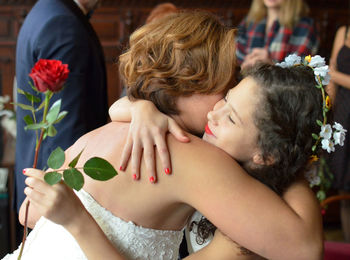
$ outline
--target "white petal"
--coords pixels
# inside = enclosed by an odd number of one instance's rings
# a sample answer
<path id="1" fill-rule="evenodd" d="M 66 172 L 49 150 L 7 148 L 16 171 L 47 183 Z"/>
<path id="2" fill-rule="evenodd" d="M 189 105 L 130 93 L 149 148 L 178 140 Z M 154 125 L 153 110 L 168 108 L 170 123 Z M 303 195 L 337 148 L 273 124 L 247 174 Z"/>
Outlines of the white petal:
<path id="1" fill-rule="evenodd" d="M 309 65 L 313 67 L 321 67 L 325 65 L 326 63 L 325 64 L 325 59 L 319 55 L 316 55 L 312 57 L 310 62 Z"/>
<path id="2" fill-rule="evenodd" d="M 291 54 L 285 58 L 285 61 L 288 66 L 292 66 L 298 64 L 302 63 L 301 62 L 301 57 L 295 54 Z"/>
<path id="3" fill-rule="evenodd" d="M 322 125 L 321 128 L 320 136 L 327 140 L 331 138 L 332 134 L 332 129 L 330 125 L 328 124 L 324 125 Z"/>

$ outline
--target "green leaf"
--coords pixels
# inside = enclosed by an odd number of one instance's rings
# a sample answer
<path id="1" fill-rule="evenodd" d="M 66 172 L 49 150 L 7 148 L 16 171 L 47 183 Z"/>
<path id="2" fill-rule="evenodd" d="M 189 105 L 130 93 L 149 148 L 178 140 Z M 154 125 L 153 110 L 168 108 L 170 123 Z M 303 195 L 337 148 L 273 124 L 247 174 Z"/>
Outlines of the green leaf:
<path id="1" fill-rule="evenodd" d="M 93 157 L 86 162 L 84 166 L 84 171 L 87 175 L 96 180 L 98 180 L 105 181 L 110 179 L 118 174 L 117 172 L 111 164 L 107 161 L 101 158 L 97 157 Z"/>
<path id="2" fill-rule="evenodd" d="M 35 96 L 28 92 L 24 91 L 21 89 L 17 89 L 17 92 L 26 96 L 27 100 L 30 102 L 38 103 L 42 101 L 41 100 L 39 97 Z"/>
<path id="3" fill-rule="evenodd" d="M 29 84 L 34 91 L 39 94 L 41 92 L 39 91 L 38 91 L 36 87 L 33 85 L 31 81 L 28 81 Z"/>
<path id="4" fill-rule="evenodd" d="M 332 184 L 330 180 L 325 180 L 324 182 L 324 186 L 326 190 L 329 190 L 331 188 L 331 184 Z"/>
<path id="5" fill-rule="evenodd" d="M 324 191 L 323 190 L 319 190 L 316 195 L 319 201 L 323 201 L 326 197 L 326 195 Z"/>
<path id="6" fill-rule="evenodd" d="M 321 128 L 323 125 L 323 124 L 320 120 L 316 120 L 316 122 Z"/>
<path id="7" fill-rule="evenodd" d="M 17 103 L 15 103 L 13 104 L 23 109 L 24 110 L 28 110 L 34 112 L 34 107 L 30 105 L 28 105 Z"/>
<path id="8" fill-rule="evenodd" d="M 69 167 L 74 168 L 78 162 L 78 160 L 79 160 L 82 153 L 83 153 L 84 149 L 69 163 Z"/>
<path id="9" fill-rule="evenodd" d="M 48 136 L 53 137 L 57 134 L 57 132 L 56 128 L 52 125 L 50 125 L 48 129 Z"/>
<path id="10" fill-rule="evenodd" d="M 26 125 L 30 125 L 35 123 L 34 122 L 31 116 L 29 115 L 25 115 L 27 116 L 24 116 L 23 120 L 25 121 Z"/>
<path id="11" fill-rule="evenodd" d="M 312 132 L 312 137 L 317 140 L 319 137 L 317 134 L 313 133 Z"/>
<path id="12" fill-rule="evenodd" d="M 59 169 L 63 164 L 65 160 L 65 154 L 63 150 L 59 147 L 58 147 L 53 151 L 52 151 L 47 161 L 48 166 L 53 169 Z"/>
<path id="13" fill-rule="evenodd" d="M 62 175 L 60 173 L 56 172 L 49 172 L 45 174 L 44 178 L 45 182 L 49 184 L 49 185 L 53 185 L 57 183 L 62 179 Z"/>
<path id="14" fill-rule="evenodd" d="M 44 101 L 39 105 L 40 106 L 36 108 L 35 111 L 35 112 L 39 111 L 44 107 L 45 103 L 45 101 Z"/>
<path id="15" fill-rule="evenodd" d="M 55 122 L 53 123 L 55 124 L 60 122 L 68 113 L 67 111 L 64 111 L 60 112 Z"/>
<path id="16" fill-rule="evenodd" d="M 27 130 L 36 130 L 44 128 L 45 129 L 49 126 L 45 123 L 36 123 L 38 124 L 33 124 L 25 126 L 24 129 Z"/>
<path id="17" fill-rule="evenodd" d="M 78 191 L 83 187 L 84 183 L 84 178 L 81 172 L 74 168 L 70 168 L 66 170 L 64 170 L 63 175 L 65 183 L 70 187 Z"/>
<path id="18" fill-rule="evenodd" d="M 313 153 L 316 149 L 316 145 L 312 146 L 312 148 Z"/>
<path id="19" fill-rule="evenodd" d="M 46 119 L 49 124 L 53 124 L 57 119 L 60 111 L 61 104 L 61 100 L 60 99 L 53 103 L 47 114 Z"/>

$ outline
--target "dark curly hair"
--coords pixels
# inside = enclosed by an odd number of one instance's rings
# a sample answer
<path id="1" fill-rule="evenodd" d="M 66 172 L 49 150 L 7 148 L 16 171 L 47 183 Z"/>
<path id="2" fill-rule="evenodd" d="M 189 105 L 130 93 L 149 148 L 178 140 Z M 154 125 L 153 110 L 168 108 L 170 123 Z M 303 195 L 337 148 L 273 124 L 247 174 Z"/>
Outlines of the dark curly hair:
<path id="1" fill-rule="evenodd" d="M 286 68 L 273 65 L 263 64 L 258 64 L 243 72 L 244 77 L 251 77 L 260 86 L 259 90 L 260 98 L 254 114 L 255 124 L 258 130 L 258 146 L 265 164 L 259 165 L 249 162 L 242 165 L 245 170 L 252 176 L 268 186 L 278 194 L 281 195 L 296 178 L 299 174 L 303 172 L 312 153 L 312 148 L 314 141 L 312 137 L 312 133 L 319 133 L 320 129 L 315 120 L 323 120 L 322 109 L 323 100 L 321 90 L 315 87 L 316 83 L 313 71 L 310 67 L 300 65 Z M 208 237 L 215 232 L 216 227 L 210 223 L 207 219 L 203 219 L 195 225 L 197 225 L 197 242 L 202 245 Z"/>

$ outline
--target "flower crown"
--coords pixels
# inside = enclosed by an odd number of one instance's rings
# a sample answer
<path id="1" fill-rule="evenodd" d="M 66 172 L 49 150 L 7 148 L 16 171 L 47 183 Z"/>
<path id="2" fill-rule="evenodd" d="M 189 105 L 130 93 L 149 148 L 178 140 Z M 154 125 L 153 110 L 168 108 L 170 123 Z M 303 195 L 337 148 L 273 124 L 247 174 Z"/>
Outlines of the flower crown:
<path id="1" fill-rule="evenodd" d="M 343 128 L 341 124 L 335 122 L 332 126 L 327 123 L 327 113 L 331 108 L 331 102 L 330 98 L 326 93 L 324 89 L 325 85 L 329 84 L 330 78 L 328 65 L 326 65 L 324 58 L 318 55 L 311 57 L 312 56 L 307 56 L 303 59 L 295 54 L 292 54 L 285 58 L 283 62 L 275 64 L 284 68 L 294 66 L 302 65 L 310 67 L 313 70 L 317 84 L 316 83 L 315 87 L 321 90 L 323 100 L 322 111 L 323 117 L 323 121 L 316 120 L 316 124 L 320 126 L 320 130 L 319 134 L 313 133 L 312 138 L 316 141 L 312 147 L 313 154 L 309 161 L 310 163 L 318 161 L 317 150 L 318 145 L 321 144 L 322 149 L 323 149 L 330 153 L 335 151 L 335 145 L 343 146 L 347 130 Z M 324 178 L 315 172 L 306 175 L 312 186 L 317 185 L 323 186 L 322 184 Z M 325 195 L 321 197 L 325 197 Z"/>
<path id="2" fill-rule="evenodd" d="M 330 110 L 331 106 L 331 101 L 329 97 L 326 93 L 323 86 L 329 84 L 330 76 L 328 73 L 330 68 L 326 64 L 324 58 L 318 55 L 311 57 L 310 55 L 305 57 L 303 61 L 300 56 L 293 54 L 285 58 L 285 61 L 276 64 L 276 65 L 284 68 L 293 66 L 302 65 L 307 66 L 313 69 L 317 85 L 314 86 L 320 90 L 323 98 L 323 121 L 317 120 L 316 123 L 320 126 L 321 130 L 319 134 L 312 133 L 312 137 L 315 139 L 315 143 L 312 147 L 312 151 L 315 153 L 318 145 L 321 143 L 323 149 L 330 153 L 335 151 L 335 145 L 343 146 L 347 130 L 343 128 L 341 124 L 335 122 L 333 125 L 327 124 L 327 118 L 326 113 Z M 313 155 L 311 159 L 313 161 L 317 161 L 317 156 Z"/>

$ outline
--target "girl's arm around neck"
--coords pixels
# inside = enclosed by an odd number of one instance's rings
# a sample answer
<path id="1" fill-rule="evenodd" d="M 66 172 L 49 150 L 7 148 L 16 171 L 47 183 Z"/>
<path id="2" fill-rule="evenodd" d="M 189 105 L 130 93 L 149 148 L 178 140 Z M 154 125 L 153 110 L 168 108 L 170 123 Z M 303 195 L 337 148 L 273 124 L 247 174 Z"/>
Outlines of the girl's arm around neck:
<path id="1" fill-rule="evenodd" d="M 173 141 L 171 135 L 168 140 L 174 165 L 173 183 L 177 188 L 175 196 L 181 201 L 193 206 L 204 215 L 225 234 L 242 246 L 268 259 L 318 259 L 319 253 L 322 248 L 315 239 L 315 227 L 304 221 L 303 216 L 301 216 L 290 207 L 276 194 L 264 185 L 251 177 L 231 158 L 221 150 L 202 141 L 194 139 L 188 144 L 183 144 Z"/>

